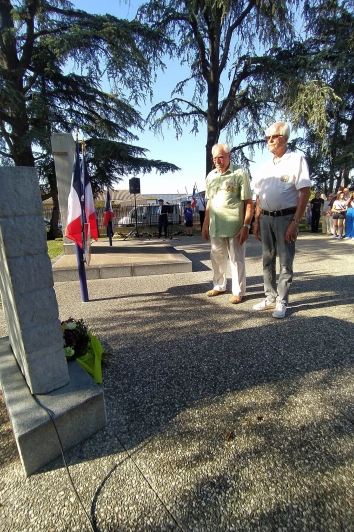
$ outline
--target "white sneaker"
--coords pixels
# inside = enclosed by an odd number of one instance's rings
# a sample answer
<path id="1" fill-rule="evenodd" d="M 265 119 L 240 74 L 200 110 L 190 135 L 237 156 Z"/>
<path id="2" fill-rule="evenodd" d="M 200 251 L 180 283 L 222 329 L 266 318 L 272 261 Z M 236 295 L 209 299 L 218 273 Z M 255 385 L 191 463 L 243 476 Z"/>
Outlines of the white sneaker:
<path id="1" fill-rule="evenodd" d="M 273 309 L 275 308 L 275 301 L 271 301 L 267 299 L 266 299 L 261 302 L 256 304 L 252 307 L 254 309 L 252 310 L 260 311 L 264 310 Z"/>
<path id="2" fill-rule="evenodd" d="M 273 313 L 273 317 L 276 318 L 281 319 L 285 317 L 287 308 L 285 304 L 279 301 L 277 301 L 275 310 Z"/>

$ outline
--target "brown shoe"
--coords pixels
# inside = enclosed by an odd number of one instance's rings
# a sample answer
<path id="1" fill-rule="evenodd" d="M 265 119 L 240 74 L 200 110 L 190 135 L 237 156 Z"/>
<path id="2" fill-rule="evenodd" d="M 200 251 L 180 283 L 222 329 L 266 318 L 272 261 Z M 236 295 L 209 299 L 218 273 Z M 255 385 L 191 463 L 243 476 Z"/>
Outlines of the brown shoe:
<path id="1" fill-rule="evenodd" d="M 218 291 L 214 289 L 207 291 L 206 293 L 207 297 L 214 297 L 224 293 L 225 292 Z"/>
<path id="2" fill-rule="evenodd" d="M 237 304 L 241 302 L 243 298 L 243 297 L 238 295 L 234 295 L 230 298 L 230 302 L 233 304 Z"/>

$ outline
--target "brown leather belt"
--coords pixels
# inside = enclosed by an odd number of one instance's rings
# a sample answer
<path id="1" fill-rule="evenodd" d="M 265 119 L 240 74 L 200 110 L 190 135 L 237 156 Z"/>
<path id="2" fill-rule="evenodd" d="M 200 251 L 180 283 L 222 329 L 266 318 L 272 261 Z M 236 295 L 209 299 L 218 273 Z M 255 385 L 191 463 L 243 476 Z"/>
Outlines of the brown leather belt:
<path id="1" fill-rule="evenodd" d="M 272 211 L 262 210 L 262 213 L 265 215 L 272 217 L 285 216 L 285 215 L 294 214 L 296 211 L 296 207 L 291 207 L 293 208 L 282 209 L 284 210 Z"/>

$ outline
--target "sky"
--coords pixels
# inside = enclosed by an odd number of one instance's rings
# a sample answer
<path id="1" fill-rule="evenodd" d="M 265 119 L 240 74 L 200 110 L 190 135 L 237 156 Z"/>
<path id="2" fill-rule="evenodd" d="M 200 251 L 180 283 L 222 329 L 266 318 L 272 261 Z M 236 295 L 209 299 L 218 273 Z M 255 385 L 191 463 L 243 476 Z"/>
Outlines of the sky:
<path id="1" fill-rule="evenodd" d="M 205 160 L 206 124 L 197 135 L 190 133 L 191 126 L 185 130 L 182 136 L 177 141 L 174 129 L 163 125 L 163 137 L 158 137 L 152 132 L 147 129 L 143 134 L 137 133 L 139 140 L 136 144 L 148 150 L 147 158 L 162 160 L 172 163 L 181 168 L 181 171 L 160 175 L 155 172 L 144 175 L 139 175 L 142 194 L 191 194 L 195 183 L 198 191 L 205 190 Z M 160 101 L 169 99 L 172 91 L 177 82 L 185 78 L 187 71 L 182 68 L 177 60 L 168 62 L 166 71 L 158 75 L 156 83 L 153 88 L 154 95 L 152 103 L 148 102 L 147 106 L 142 105 L 140 112 L 145 119 L 151 107 Z M 130 19 L 134 17 L 138 6 L 142 4 L 141 0 L 131 0 L 130 5 L 116 0 L 100 0 L 99 2 L 91 0 L 71 0 L 74 7 L 95 14 L 104 14 L 108 13 L 122 19 Z M 267 150 L 256 152 L 255 163 L 251 165 L 251 172 L 269 156 Z M 130 175 L 115 185 L 115 189 L 129 189 Z M 221 136 L 219 142 L 225 142 L 225 138 Z"/>

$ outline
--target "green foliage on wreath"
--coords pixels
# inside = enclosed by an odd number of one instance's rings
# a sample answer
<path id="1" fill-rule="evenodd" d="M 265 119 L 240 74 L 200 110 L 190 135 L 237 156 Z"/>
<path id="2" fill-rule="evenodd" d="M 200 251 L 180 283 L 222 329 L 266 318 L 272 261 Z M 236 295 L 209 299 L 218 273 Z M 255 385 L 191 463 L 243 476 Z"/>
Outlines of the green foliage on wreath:
<path id="1" fill-rule="evenodd" d="M 75 359 L 84 355 L 87 353 L 90 341 L 89 331 L 83 320 L 84 319 L 74 320 L 73 318 L 69 318 L 69 319 L 61 323 L 62 327 L 64 342 L 64 348 L 66 356 L 71 359 Z"/>

